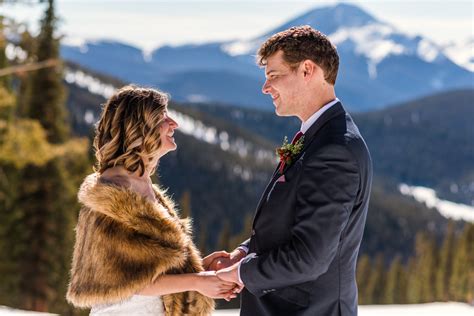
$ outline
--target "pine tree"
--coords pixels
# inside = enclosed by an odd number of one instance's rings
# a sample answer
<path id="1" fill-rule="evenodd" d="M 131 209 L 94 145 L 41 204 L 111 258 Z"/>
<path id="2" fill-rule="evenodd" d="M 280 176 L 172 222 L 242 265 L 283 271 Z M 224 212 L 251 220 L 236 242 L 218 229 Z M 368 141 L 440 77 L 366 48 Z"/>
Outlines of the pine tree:
<path id="1" fill-rule="evenodd" d="M 37 120 L 44 129 L 51 148 L 51 155 L 44 164 L 29 163 L 21 169 L 15 207 L 22 219 L 16 226 L 20 230 L 17 250 L 18 264 L 20 271 L 19 290 L 22 297 L 20 308 L 31 310 L 67 313 L 70 309 L 64 298 L 68 280 L 68 274 L 73 243 L 73 229 L 77 216 L 76 193 L 79 179 L 83 177 L 88 164 L 86 143 L 78 141 L 69 141 L 69 128 L 65 118 L 67 113 L 64 101 L 64 90 L 61 71 L 56 68 L 45 68 L 31 73 L 31 80 L 26 80 L 28 86 L 25 90 L 30 94 L 25 99 L 24 112 L 29 119 Z M 47 6 L 37 41 L 35 56 L 38 61 L 59 58 L 59 42 L 54 36 L 56 20 L 53 1 L 49 0 Z"/>
<path id="2" fill-rule="evenodd" d="M 371 262 L 369 257 L 367 254 L 363 254 L 358 261 L 357 268 L 356 272 L 357 272 L 356 278 L 358 287 L 358 300 L 359 304 L 369 304 L 370 300 L 368 296 L 368 286 L 370 278 L 370 275 L 372 272 Z"/>
<path id="3" fill-rule="evenodd" d="M 3 151 L 6 145 L 10 127 L 13 126 L 13 113 L 16 100 L 10 85 L 11 81 L 8 76 L 0 77 L 0 273 L 1 277 L 0 288 L 0 305 L 13 305 L 16 303 L 15 298 L 19 297 L 18 288 L 18 272 L 13 253 L 14 249 L 13 244 L 16 240 L 17 232 L 12 229 L 14 223 L 17 219 L 17 214 L 11 211 L 13 209 L 16 193 L 16 186 L 18 174 L 14 166 L 8 163 Z M 7 67 L 8 63 L 5 52 L 6 44 L 6 39 L 4 35 L 4 21 L 0 15 L 0 69 Z"/>
<path id="4" fill-rule="evenodd" d="M 465 244 L 467 256 L 466 272 L 467 276 L 467 287 L 466 294 L 465 299 L 466 297 L 466 302 L 472 305 L 474 302 L 474 224 L 465 224 L 468 226 L 465 235 Z"/>
<path id="5" fill-rule="evenodd" d="M 31 74 L 27 72 L 22 72 L 17 74 L 18 82 L 19 80 L 18 89 L 18 97 L 17 101 L 16 112 L 17 116 L 22 117 L 28 117 L 29 107 L 29 97 L 31 94 L 30 87 L 31 89 Z M 36 59 L 35 54 L 35 42 L 36 40 L 30 33 L 26 28 L 20 35 L 20 41 L 18 46 L 27 54 L 26 62 L 32 62 Z"/>
<path id="6" fill-rule="evenodd" d="M 439 263 L 437 271 L 436 284 L 436 301 L 446 301 L 450 300 L 449 289 L 449 283 L 452 272 L 452 266 L 454 251 L 454 244 L 455 240 L 454 229 L 454 224 L 451 220 L 447 227 L 444 240 L 439 254 Z"/>
<path id="7" fill-rule="evenodd" d="M 229 245 L 231 237 L 230 226 L 230 224 L 228 220 L 224 220 L 221 230 L 219 234 L 217 245 L 217 249 L 222 250 L 226 250 L 230 248 L 230 245 Z"/>
<path id="8" fill-rule="evenodd" d="M 0 15 L 0 69 L 4 68 L 8 66 L 8 62 L 5 50 L 7 42 L 4 33 L 4 17 Z M 0 87 L 7 88 L 10 86 L 10 82 L 11 78 L 8 76 L 2 76 L 4 77 L 0 77 Z"/>
<path id="9" fill-rule="evenodd" d="M 423 302 L 434 302 L 436 293 L 436 280 L 438 265 L 438 256 L 437 247 L 434 235 L 427 235 L 425 254 L 423 264 L 424 268 L 423 270 L 426 274 L 426 279 L 427 281 L 423 283 L 423 291 L 424 295 Z"/>
<path id="10" fill-rule="evenodd" d="M 428 235 L 429 234 L 423 232 L 417 234 L 415 242 L 415 255 L 410 270 L 408 288 L 408 301 L 411 303 L 422 303 L 434 301 L 435 295 L 437 262 L 436 255 L 436 245 L 433 237 Z"/>
<path id="11" fill-rule="evenodd" d="M 254 218 L 253 212 L 247 212 L 243 221 L 243 226 L 241 231 L 235 235 L 231 237 L 229 244 L 229 248 L 224 250 L 232 251 L 237 247 L 243 242 L 249 238 L 251 233 L 253 221 L 253 216 Z"/>
<path id="12" fill-rule="evenodd" d="M 191 217 L 191 195 L 189 190 L 186 190 L 182 195 L 180 201 L 179 205 L 180 205 L 181 212 L 180 216 L 183 218 L 186 218 Z"/>
<path id="13" fill-rule="evenodd" d="M 407 294 L 408 282 L 408 273 L 407 271 L 408 269 L 406 265 L 402 265 L 401 267 L 399 283 L 398 288 L 398 301 L 396 301 L 396 304 L 407 304 L 408 302 Z"/>
<path id="14" fill-rule="evenodd" d="M 367 304 L 382 304 L 384 301 L 384 291 L 386 276 L 384 260 L 383 254 L 378 254 L 376 257 L 373 269 L 371 274 L 367 283 Z"/>
<path id="15" fill-rule="evenodd" d="M 27 107 L 27 116 L 40 122 L 47 132 L 48 140 L 53 143 L 62 143 L 68 139 L 69 133 L 69 129 L 67 121 L 67 111 L 64 106 L 65 94 L 65 90 L 62 81 L 62 71 L 56 67 L 42 68 L 32 74 L 30 89 L 31 89 Z M 41 31 L 37 40 L 37 47 L 36 51 L 37 61 L 44 61 L 50 59 L 59 59 L 59 40 L 55 37 L 56 23 L 56 19 L 53 0 L 48 0 L 48 5 L 43 19 L 41 25 Z"/>
<path id="16" fill-rule="evenodd" d="M 197 246 L 202 254 L 207 254 L 208 250 L 207 244 L 207 240 L 208 236 L 207 237 L 208 231 L 206 223 L 201 222 L 200 228 L 199 231 L 199 235 L 197 241 Z"/>
<path id="17" fill-rule="evenodd" d="M 0 76 L 0 134 L 6 130 L 7 123 L 12 121 L 13 117 L 12 116 L 15 103 L 15 98 L 12 92 L 11 85 L 11 80 L 10 76 Z M 6 38 L 4 34 L 4 19 L 0 14 L 0 70 L 9 66 L 6 54 L 6 50 L 7 42 Z"/>
<path id="18" fill-rule="evenodd" d="M 406 288 L 406 299 L 407 303 L 412 304 L 419 303 L 420 299 L 419 281 L 418 274 L 418 267 L 415 256 L 411 256 L 408 260 L 406 268 L 407 273 Z"/>
<path id="19" fill-rule="evenodd" d="M 465 224 L 462 234 L 457 238 L 455 254 L 453 261 L 453 265 L 452 276 L 450 280 L 450 294 L 452 295 L 452 299 L 456 301 L 463 301 L 472 302 L 474 293 L 474 224 Z"/>
<path id="20" fill-rule="evenodd" d="M 21 96 L 15 98 L 7 80 L 0 79 L 0 276 L 0 303 L 14 307 L 43 311 L 49 310 L 63 314 L 77 314 L 65 301 L 64 296 L 68 280 L 69 265 L 72 249 L 73 226 L 77 217 L 78 208 L 75 199 L 77 187 L 83 178 L 90 163 L 87 158 L 88 141 L 75 139 L 62 144 L 59 140 L 67 140 L 68 135 L 65 121 L 57 120 L 55 116 L 65 114 L 65 106 L 59 96 L 64 95 L 61 72 L 55 71 L 29 72 L 19 74 L 19 78 L 22 83 L 17 94 Z M 48 34 L 53 35 L 48 29 L 54 29 L 48 22 L 54 21 L 54 11 L 50 0 L 39 38 L 32 40 L 25 31 L 23 37 L 31 39 L 21 44 L 32 47 L 37 46 L 41 51 L 28 50 L 30 61 L 57 57 L 57 50 L 48 50 Z M 5 42 L 0 29 L 0 68 L 5 68 L 4 48 Z M 23 109 L 17 108 L 20 98 Z M 33 40 L 39 40 L 39 45 L 33 45 Z M 52 39 L 56 46 L 58 41 Z"/>
<path id="21" fill-rule="evenodd" d="M 385 289 L 385 294 L 384 303 L 389 304 L 401 304 L 406 302 L 405 296 L 406 292 L 406 278 L 405 271 L 402 264 L 401 260 L 401 256 L 397 255 L 392 262 L 390 266 L 389 270 L 387 274 L 387 279 Z"/>

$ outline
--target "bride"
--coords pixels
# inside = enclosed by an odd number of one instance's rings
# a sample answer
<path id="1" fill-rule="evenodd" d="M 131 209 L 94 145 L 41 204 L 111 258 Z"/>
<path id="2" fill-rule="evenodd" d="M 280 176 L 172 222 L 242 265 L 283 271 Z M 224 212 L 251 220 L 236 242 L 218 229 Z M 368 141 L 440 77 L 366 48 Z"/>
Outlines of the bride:
<path id="1" fill-rule="evenodd" d="M 178 125 L 167 113 L 168 98 L 166 94 L 150 89 L 127 86 L 121 89 L 107 101 L 97 124 L 94 145 L 97 161 L 95 172 L 87 177 L 79 189 L 78 198 L 82 206 L 77 223 L 75 244 L 67 300 L 76 307 L 91 308 L 91 315 L 210 315 L 214 307 L 213 298 L 233 299 L 239 290 L 236 284 L 220 280 L 213 271 L 204 272 L 215 258 L 229 255 L 220 251 L 202 259 L 193 243 L 189 223 L 179 218 L 172 202 L 162 189 L 152 183 L 151 178 L 161 157 L 177 148 L 172 134 Z"/>

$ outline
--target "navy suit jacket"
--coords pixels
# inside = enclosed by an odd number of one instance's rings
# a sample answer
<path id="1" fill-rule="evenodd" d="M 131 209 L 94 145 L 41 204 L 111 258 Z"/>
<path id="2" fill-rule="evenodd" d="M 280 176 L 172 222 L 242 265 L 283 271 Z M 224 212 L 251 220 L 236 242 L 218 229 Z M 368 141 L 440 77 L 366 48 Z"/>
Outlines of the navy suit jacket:
<path id="1" fill-rule="evenodd" d="M 243 243 L 254 256 L 249 256 L 241 263 L 240 274 L 245 286 L 241 298 L 241 315 L 246 316 L 268 315 L 301 316 L 357 315 L 357 288 L 355 276 L 357 258 L 366 220 L 372 177 L 372 165 L 368 149 L 351 117 L 339 102 L 326 111 L 309 129 L 305 134 L 303 151 L 294 159 L 292 164 L 283 169 L 286 182 L 276 182 L 281 174 L 276 170 L 259 201 L 254 220 L 251 238 Z"/>

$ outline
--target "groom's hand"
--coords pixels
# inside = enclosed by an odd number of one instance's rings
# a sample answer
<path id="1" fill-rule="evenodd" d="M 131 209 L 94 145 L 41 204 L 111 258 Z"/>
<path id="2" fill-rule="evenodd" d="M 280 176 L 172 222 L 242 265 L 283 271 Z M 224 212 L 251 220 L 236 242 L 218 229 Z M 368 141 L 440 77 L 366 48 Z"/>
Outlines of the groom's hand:
<path id="1" fill-rule="evenodd" d="M 238 262 L 243 258 L 246 256 L 246 252 L 238 248 L 233 251 L 233 252 L 228 255 L 230 256 L 223 256 L 215 257 L 213 261 L 211 263 L 209 267 L 209 270 L 215 270 L 215 271 L 223 269 L 229 267 L 234 264 Z"/>
<path id="2" fill-rule="evenodd" d="M 244 286 L 239 280 L 238 271 L 240 260 L 239 261 L 228 267 L 220 270 L 216 272 L 217 277 L 222 280 L 224 281 L 231 282 L 235 283 L 237 285 L 234 289 L 234 293 L 240 293 Z"/>
<path id="3" fill-rule="evenodd" d="M 227 258 L 230 258 L 231 253 L 230 255 L 227 251 L 216 251 L 218 252 L 214 252 L 211 254 L 202 259 L 203 268 L 207 271 L 215 271 L 219 269 L 216 265 L 217 260 L 221 258 L 223 260 Z"/>

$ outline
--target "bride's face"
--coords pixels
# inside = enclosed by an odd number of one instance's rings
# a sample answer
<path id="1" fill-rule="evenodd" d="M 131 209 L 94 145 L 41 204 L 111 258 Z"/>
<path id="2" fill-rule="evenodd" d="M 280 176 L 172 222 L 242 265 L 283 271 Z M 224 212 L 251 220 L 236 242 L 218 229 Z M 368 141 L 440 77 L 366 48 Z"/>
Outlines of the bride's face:
<path id="1" fill-rule="evenodd" d="M 175 150 L 177 147 L 174 137 L 174 131 L 178 126 L 177 122 L 169 116 L 167 111 L 165 111 L 163 120 L 160 125 L 159 130 L 160 128 L 160 134 L 161 146 L 159 150 L 160 154 L 160 157 L 164 155 L 170 151 Z"/>

